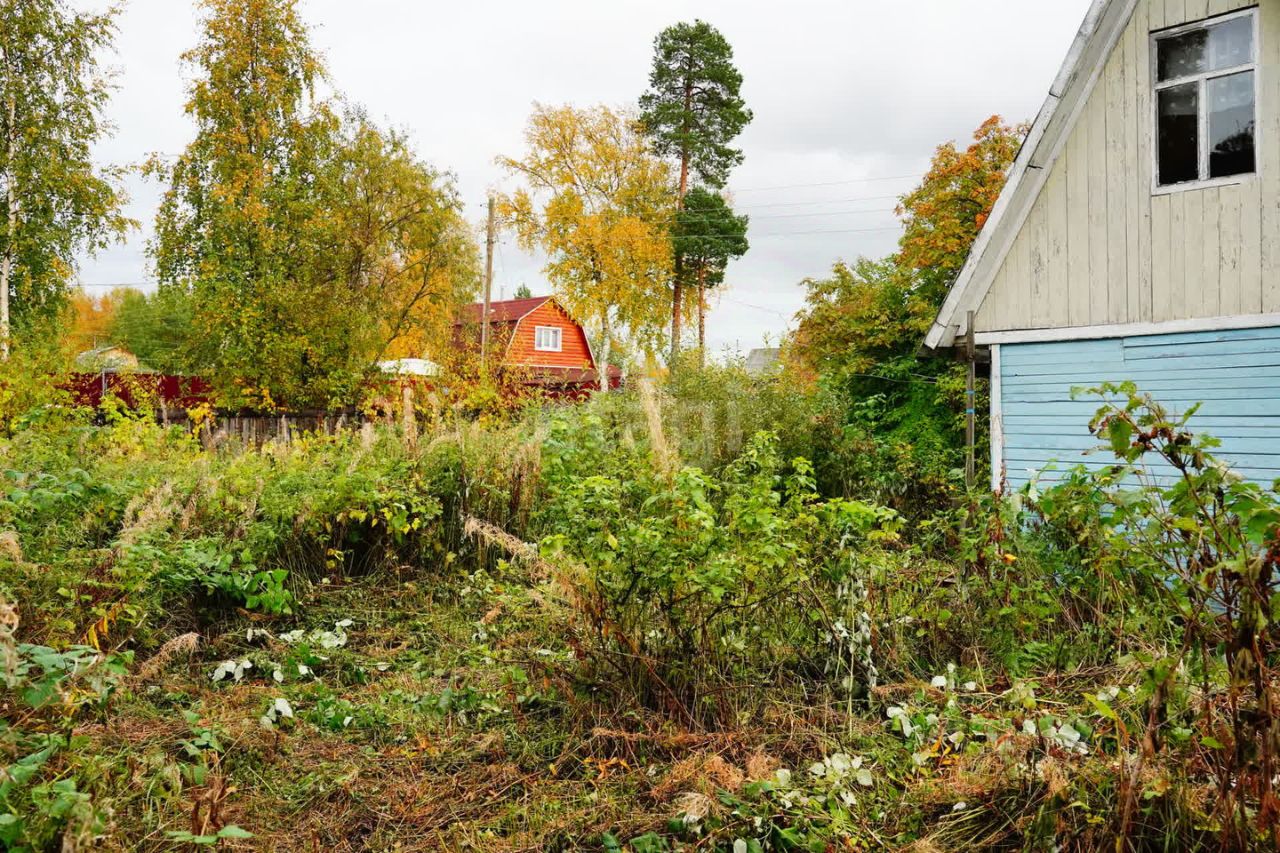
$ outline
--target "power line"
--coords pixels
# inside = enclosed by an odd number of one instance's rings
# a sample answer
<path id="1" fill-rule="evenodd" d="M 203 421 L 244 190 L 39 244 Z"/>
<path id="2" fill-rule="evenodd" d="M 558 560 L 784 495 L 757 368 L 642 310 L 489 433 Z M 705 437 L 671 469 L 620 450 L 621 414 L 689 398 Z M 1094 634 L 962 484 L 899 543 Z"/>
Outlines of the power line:
<path id="1" fill-rule="evenodd" d="M 720 297 L 721 300 L 725 301 L 764 312 L 774 314 L 785 319 L 791 319 L 792 315 L 779 310 L 758 305 L 740 300 L 730 296 L 725 295 Z"/>
<path id="2" fill-rule="evenodd" d="M 876 214 L 885 215 L 894 213 L 896 208 L 865 208 L 867 209 L 840 211 L 820 211 L 809 213 L 798 213 L 755 215 L 749 215 L 752 222 L 770 219 L 810 218 L 828 216 L 842 216 L 862 214 Z M 719 221 L 721 217 L 710 215 L 705 216 L 681 216 L 682 221 L 693 222 Z"/>
<path id="3" fill-rule="evenodd" d="M 730 193 L 751 192 L 762 192 L 779 190 L 824 187 L 868 183 L 896 180 L 916 179 L 922 177 L 922 173 L 914 173 L 904 175 L 877 177 L 807 184 L 780 185 L 771 187 L 739 188 L 730 189 Z"/>
<path id="4" fill-rule="evenodd" d="M 901 231 L 902 226 L 895 225 L 886 227 L 854 229 L 836 229 L 801 231 L 781 232 L 769 234 L 759 234 L 753 236 L 762 237 L 798 236 L 820 234 L 878 233 Z"/>
<path id="5" fill-rule="evenodd" d="M 746 211 L 758 209 L 785 207 L 800 207 L 830 204 L 876 201 L 897 200 L 901 198 L 900 193 L 880 196 L 863 196 L 834 199 L 816 200 L 792 202 L 755 203 L 732 208 L 736 211 Z"/>

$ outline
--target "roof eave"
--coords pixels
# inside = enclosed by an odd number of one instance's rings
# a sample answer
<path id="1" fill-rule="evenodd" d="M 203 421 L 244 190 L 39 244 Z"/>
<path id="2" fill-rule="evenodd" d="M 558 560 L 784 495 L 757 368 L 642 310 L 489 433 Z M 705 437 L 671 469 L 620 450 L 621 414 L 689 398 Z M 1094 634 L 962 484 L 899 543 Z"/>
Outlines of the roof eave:
<path id="1" fill-rule="evenodd" d="M 968 331 L 967 311 L 979 309 L 1008 251 L 1028 215 L 1079 116 L 1080 108 L 1089 98 L 1110 54 L 1132 15 L 1137 0 L 1094 0 L 1038 115 L 1014 163 L 1005 186 L 925 339 L 925 346 L 934 350 L 952 347 L 957 336 Z"/>

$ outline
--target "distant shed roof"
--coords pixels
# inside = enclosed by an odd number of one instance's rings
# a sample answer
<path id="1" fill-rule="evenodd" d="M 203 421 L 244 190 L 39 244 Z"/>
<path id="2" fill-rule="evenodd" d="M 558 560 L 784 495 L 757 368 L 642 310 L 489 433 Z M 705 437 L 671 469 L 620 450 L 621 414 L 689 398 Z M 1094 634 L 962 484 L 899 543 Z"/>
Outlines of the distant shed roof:
<path id="1" fill-rule="evenodd" d="M 750 350 L 745 363 L 745 368 L 749 374 L 758 376 L 768 373 L 778 365 L 781 352 L 780 348 L 758 348 Z"/>
<path id="2" fill-rule="evenodd" d="M 132 373 L 155 373 L 152 369 L 140 363 L 136 356 L 122 347 L 108 345 L 79 353 L 74 360 L 74 366 L 77 371 L 109 373 L 127 372 Z"/>

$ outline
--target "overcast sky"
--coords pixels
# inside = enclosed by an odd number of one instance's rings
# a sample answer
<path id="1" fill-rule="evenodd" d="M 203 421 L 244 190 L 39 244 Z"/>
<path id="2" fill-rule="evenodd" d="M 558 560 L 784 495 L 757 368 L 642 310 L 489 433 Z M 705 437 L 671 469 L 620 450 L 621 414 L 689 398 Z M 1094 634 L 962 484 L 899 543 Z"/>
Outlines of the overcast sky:
<path id="1" fill-rule="evenodd" d="M 646 87 L 653 37 L 669 24 L 700 17 L 723 31 L 745 78 L 743 93 L 756 118 L 739 140 L 747 160 L 734 174 L 729 187 L 738 210 L 751 215 L 751 252 L 730 268 L 727 286 L 709 317 L 710 346 L 746 350 L 780 338 L 803 303 L 803 278 L 824 275 L 836 260 L 888 254 L 899 236 L 893 200 L 916 183 L 938 143 L 964 139 L 992 113 L 1017 121 L 1034 117 L 1087 9 L 1090 0 L 791 0 L 787 3 L 740 0 L 302 0 L 301 7 L 336 88 L 380 122 L 408 132 L 422 158 L 455 174 L 471 218 L 480 224 L 487 191 L 507 186 L 493 158 L 522 152 L 522 132 L 532 103 L 631 105 Z M 151 152 L 180 153 L 194 131 L 182 110 L 190 74 L 177 57 L 198 38 L 194 0 L 127 0 L 112 65 L 119 70 L 119 86 L 108 111 L 117 133 L 98 150 L 103 163 L 137 163 Z M 126 244 L 83 262 L 82 281 L 99 294 L 107 284 L 145 286 L 152 280 L 144 252 L 160 189 L 139 179 L 130 179 L 131 215 L 144 225 Z M 523 282 L 536 293 L 549 292 L 538 260 L 525 255 L 505 236 L 495 260 L 495 293 L 510 295 Z M 83 8 L 102 7 L 104 0 L 75 0 Z"/>

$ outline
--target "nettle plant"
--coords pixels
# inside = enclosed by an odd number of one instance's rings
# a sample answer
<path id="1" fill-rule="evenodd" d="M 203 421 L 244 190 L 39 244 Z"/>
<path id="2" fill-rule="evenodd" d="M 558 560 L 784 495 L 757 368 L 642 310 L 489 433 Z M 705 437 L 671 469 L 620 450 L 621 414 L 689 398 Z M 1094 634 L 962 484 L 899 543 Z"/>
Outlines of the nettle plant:
<path id="1" fill-rule="evenodd" d="M 1275 788 L 1280 766 L 1280 697 L 1277 693 L 1280 607 L 1280 500 L 1274 490 L 1246 481 L 1212 453 L 1220 442 L 1188 428 L 1198 406 L 1176 416 L 1130 382 L 1091 389 L 1105 401 L 1090 425 L 1092 432 L 1107 443 L 1118 464 L 1095 472 L 1077 471 L 1068 481 L 1039 497 L 1039 507 L 1049 524 L 1073 539 L 1083 559 L 1168 617 L 1162 653 L 1138 655 L 1147 668 L 1141 694 L 1147 713 L 1136 721 L 1139 732 L 1121 731 L 1143 745 L 1136 767 L 1126 768 L 1121 832 L 1126 831 L 1135 807 L 1142 764 L 1151 754 L 1176 742 L 1196 752 L 1199 761 L 1217 781 L 1216 817 L 1230 846 L 1244 847 L 1252 836 L 1280 844 L 1280 799 Z"/>

